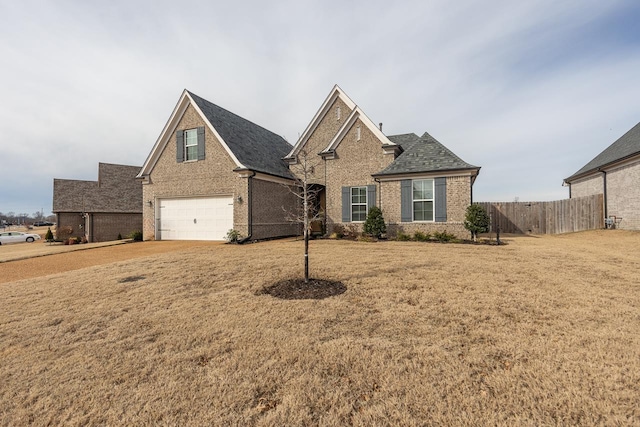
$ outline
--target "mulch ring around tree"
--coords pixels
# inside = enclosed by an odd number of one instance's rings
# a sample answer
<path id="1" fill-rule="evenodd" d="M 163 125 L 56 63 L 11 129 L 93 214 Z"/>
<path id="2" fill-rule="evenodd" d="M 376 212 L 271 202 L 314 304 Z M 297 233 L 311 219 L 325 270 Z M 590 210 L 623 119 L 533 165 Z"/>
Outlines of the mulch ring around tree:
<path id="1" fill-rule="evenodd" d="M 342 294 L 348 289 L 342 282 L 317 279 L 310 278 L 308 284 L 301 278 L 291 279 L 283 280 L 267 287 L 265 287 L 257 294 L 267 294 L 277 298 L 288 300 L 307 299 L 322 299 Z"/>

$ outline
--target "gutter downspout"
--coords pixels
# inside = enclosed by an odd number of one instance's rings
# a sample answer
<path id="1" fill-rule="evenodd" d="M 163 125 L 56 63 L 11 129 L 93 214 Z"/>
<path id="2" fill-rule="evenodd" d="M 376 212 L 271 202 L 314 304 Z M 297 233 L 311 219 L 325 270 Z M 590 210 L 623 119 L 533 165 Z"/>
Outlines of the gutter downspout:
<path id="1" fill-rule="evenodd" d="M 238 241 L 238 244 L 242 244 L 248 242 L 252 237 L 252 191 L 253 183 L 252 179 L 255 175 L 255 172 L 251 172 L 253 173 L 248 177 L 248 194 L 247 199 L 248 208 L 247 206 L 248 212 L 248 236 Z"/>
<path id="2" fill-rule="evenodd" d="M 603 175 L 603 196 L 604 208 L 604 218 L 607 219 L 608 217 L 607 196 L 607 172 L 599 169 L 599 170 Z M 606 228 L 606 223 L 605 226 Z"/>

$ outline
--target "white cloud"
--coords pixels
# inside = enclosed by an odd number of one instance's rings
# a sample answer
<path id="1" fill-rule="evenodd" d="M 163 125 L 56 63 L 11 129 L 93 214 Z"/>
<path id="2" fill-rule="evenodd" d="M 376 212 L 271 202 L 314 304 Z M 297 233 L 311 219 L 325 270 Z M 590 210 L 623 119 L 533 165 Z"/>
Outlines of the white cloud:
<path id="1" fill-rule="evenodd" d="M 374 1 L 363 2 L 311 1 L 221 3 L 217 2 L 12 2 L 1 5 L 6 24 L 0 27 L 0 53 L 6 66 L 0 69 L 0 128 L 3 132 L 0 177 L 0 211 L 50 208 L 52 178 L 97 179 L 97 162 L 142 164 L 184 88 L 286 137 L 292 144 L 304 129 L 333 84 L 338 83 L 375 122 L 384 122 L 385 133 L 429 132 L 465 160 L 484 167 L 473 191 L 478 200 L 540 200 L 567 197 L 561 182 L 640 120 L 637 45 L 601 35 L 611 20 L 631 6 L 625 2 L 589 1 L 398 2 Z M 11 183 L 26 174 L 19 195 Z M 31 168 L 20 166 L 23 159 L 30 159 Z"/>

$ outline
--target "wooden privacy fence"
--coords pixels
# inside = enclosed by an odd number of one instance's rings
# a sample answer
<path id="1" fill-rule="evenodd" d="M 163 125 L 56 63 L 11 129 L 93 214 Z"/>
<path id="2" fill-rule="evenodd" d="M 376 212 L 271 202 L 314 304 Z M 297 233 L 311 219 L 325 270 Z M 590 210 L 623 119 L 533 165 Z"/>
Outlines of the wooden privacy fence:
<path id="1" fill-rule="evenodd" d="M 591 196 L 544 202 L 480 202 L 479 205 L 483 206 L 492 219 L 492 231 L 499 227 L 501 233 L 526 234 L 555 234 L 604 228 L 604 215 L 603 194 L 599 194 Z"/>

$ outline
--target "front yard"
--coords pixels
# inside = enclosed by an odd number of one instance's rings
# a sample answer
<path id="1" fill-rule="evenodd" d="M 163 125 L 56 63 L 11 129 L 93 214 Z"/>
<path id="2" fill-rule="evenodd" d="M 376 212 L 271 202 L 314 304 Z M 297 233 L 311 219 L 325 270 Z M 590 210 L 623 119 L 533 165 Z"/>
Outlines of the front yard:
<path id="1" fill-rule="evenodd" d="M 32 279 L 0 284 L 0 425 L 201 425 L 451 425 L 640 424 L 640 257 L 640 233 L 618 231 L 596 231 L 569 235 L 510 238 L 507 246 L 395 242 L 312 241 L 310 245 L 311 276 L 343 282 L 346 292 L 321 300 L 282 300 L 260 293 L 264 286 L 302 274 L 302 241 L 276 241 L 245 245 L 204 245 Z M 115 252 L 129 245 L 110 247 Z"/>

